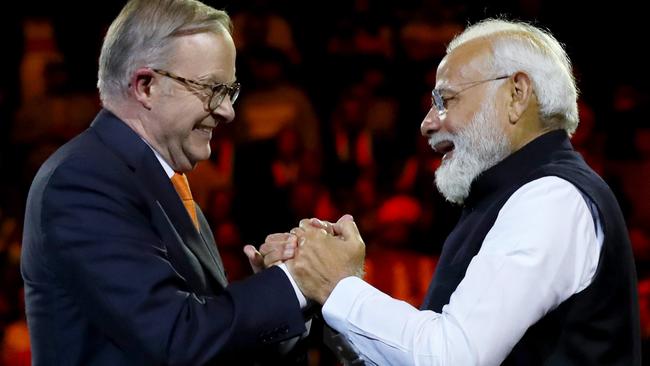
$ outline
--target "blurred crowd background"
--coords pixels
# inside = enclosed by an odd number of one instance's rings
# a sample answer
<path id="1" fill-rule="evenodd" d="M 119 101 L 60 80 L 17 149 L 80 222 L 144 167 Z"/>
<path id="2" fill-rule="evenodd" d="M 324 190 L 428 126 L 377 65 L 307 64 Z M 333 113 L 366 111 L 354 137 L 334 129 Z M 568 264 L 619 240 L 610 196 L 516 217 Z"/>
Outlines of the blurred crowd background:
<path id="1" fill-rule="evenodd" d="M 650 132 L 647 53 L 648 24 L 640 6 L 626 0 L 600 5 L 552 0 L 467 1 L 431 0 L 420 1 L 334 0 L 324 1 L 258 0 L 204 1 L 209 5 L 227 10 L 233 19 L 237 50 L 237 74 L 242 86 L 235 122 L 219 126 L 214 132 L 212 157 L 188 175 L 195 199 L 209 219 L 231 282 L 251 274 L 241 247 L 248 243 L 260 245 L 268 233 L 289 231 L 301 218 L 312 217 L 333 220 L 346 213 L 353 214 L 367 243 L 367 280 L 386 292 L 418 306 L 430 281 L 444 239 L 455 223 L 461 210 L 445 202 L 433 186 L 433 174 L 440 161 L 419 134 L 419 125 L 430 106 L 430 91 L 435 83 L 436 68 L 450 39 L 469 22 L 501 15 L 547 28 L 568 48 L 580 90 L 580 126 L 572 141 L 591 166 L 612 186 L 626 217 L 637 263 L 644 346 L 650 339 Z M 0 325 L 0 365 L 27 365 L 30 357 L 19 266 L 24 204 L 31 181 L 40 164 L 57 148 L 87 127 L 100 107 L 96 86 L 97 61 L 104 33 L 125 2 L 112 0 L 100 2 L 23 2 L 1 14 L 0 29 L 3 39 L 0 61 Z M 310 358 L 312 365 L 334 365 L 333 358 L 313 345 Z"/>

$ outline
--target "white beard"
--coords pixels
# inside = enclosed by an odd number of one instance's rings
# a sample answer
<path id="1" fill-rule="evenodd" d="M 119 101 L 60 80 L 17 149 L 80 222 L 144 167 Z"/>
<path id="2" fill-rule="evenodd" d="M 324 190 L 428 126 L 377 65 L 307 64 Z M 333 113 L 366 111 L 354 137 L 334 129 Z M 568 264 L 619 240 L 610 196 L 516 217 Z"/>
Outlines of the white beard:
<path id="1" fill-rule="evenodd" d="M 502 160 L 511 153 L 510 143 L 502 128 L 497 123 L 497 114 L 491 99 L 487 99 L 469 123 L 455 134 L 444 132 L 435 133 L 429 140 L 429 144 L 433 147 L 439 142 L 447 140 L 454 143 L 453 155 L 448 159 L 443 159 L 441 166 L 435 171 L 435 182 L 438 189 L 447 200 L 453 203 L 462 204 L 469 194 L 472 182 L 482 173 Z"/>

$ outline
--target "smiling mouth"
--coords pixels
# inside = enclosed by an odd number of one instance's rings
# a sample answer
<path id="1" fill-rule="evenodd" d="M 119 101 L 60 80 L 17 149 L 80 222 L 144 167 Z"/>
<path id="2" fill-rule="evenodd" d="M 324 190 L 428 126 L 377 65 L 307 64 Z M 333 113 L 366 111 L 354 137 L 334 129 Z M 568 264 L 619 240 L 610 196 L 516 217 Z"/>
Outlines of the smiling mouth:
<path id="1" fill-rule="evenodd" d="M 195 127 L 194 126 L 194 130 L 208 134 L 212 134 L 211 133 L 215 126 L 214 127 L 212 126 L 200 125 Z"/>
<path id="2" fill-rule="evenodd" d="M 454 143 L 449 140 L 445 140 L 434 144 L 433 149 L 435 152 L 443 155 L 443 160 L 447 158 L 451 157 L 452 154 L 455 147 Z"/>

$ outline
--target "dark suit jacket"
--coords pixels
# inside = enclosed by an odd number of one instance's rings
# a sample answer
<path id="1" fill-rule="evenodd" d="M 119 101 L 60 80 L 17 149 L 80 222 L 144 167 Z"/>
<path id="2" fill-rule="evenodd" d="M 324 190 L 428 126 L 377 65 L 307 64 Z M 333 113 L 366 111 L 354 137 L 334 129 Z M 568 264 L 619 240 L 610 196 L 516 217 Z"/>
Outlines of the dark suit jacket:
<path id="1" fill-rule="evenodd" d="M 22 255 L 22 273 L 25 283 L 26 310 L 32 345 L 34 365 L 153 365 L 245 364 L 255 357 L 263 359 L 265 346 L 305 332 L 304 320 L 291 284 L 281 269 L 273 267 L 238 283 L 227 285 L 221 261 L 205 217 L 198 211 L 201 229 L 197 232 L 178 195 L 153 152 L 136 133 L 110 112 L 102 110 L 87 130 L 61 148 L 46 161 L 35 177 L 27 200 Z"/>

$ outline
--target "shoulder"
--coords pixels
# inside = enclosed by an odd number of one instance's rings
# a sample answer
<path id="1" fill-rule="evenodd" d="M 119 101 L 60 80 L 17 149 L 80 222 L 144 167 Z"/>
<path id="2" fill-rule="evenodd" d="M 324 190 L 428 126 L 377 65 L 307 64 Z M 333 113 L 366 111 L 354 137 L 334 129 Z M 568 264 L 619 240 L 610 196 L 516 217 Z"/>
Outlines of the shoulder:
<path id="1" fill-rule="evenodd" d="M 37 173 L 32 183 L 28 199 L 28 205 L 42 205 L 44 213 L 57 208 L 63 209 L 74 202 L 79 204 L 95 202 L 104 202 L 127 197 L 133 195 L 126 193 L 133 190 L 134 181 L 129 167 L 122 161 L 89 129 L 60 148 L 46 160 Z"/>
<path id="2" fill-rule="evenodd" d="M 592 216 L 584 196 L 578 188 L 568 181 L 556 176 L 547 176 L 532 181 L 522 186 L 513 193 L 501 209 L 489 236 L 507 237 L 517 242 L 534 242 L 530 239 L 534 237 L 546 238 L 545 242 L 564 242 L 576 232 L 587 232 L 595 230 Z"/>
<path id="3" fill-rule="evenodd" d="M 533 209 L 533 205 L 539 208 L 554 208 L 563 206 L 570 202 L 584 202 L 583 194 L 576 186 L 566 179 L 556 176 L 546 176 L 533 180 L 519 187 L 508 199 L 502 210 L 516 208 L 520 207 Z"/>
<path id="4" fill-rule="evenodd" d="M 54 184 L 78 180 L 80 184 L 91 183 L 93 177 L 110 177 L 112 172 L 120 165 L 118 160 L 97 137 L 90 129 L 65 144 L 52 154 L 42 165 L 36 175 L 33 182 L 32 189 L 36 186 L 48 187 Z"/>

